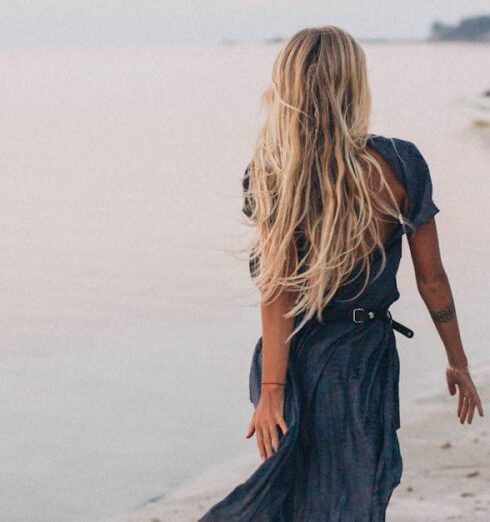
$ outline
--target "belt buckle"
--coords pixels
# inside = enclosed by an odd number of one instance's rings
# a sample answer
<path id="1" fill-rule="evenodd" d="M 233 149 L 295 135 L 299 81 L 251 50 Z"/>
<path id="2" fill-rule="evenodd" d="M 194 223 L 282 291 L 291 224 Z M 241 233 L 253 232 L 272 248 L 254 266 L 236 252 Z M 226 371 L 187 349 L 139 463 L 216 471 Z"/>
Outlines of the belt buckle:
<path id="1" fill-rule="evenodd" d="M 363 308 L 355 308 L 353 311 L 352 315 L 352 319 L 354 323 L 363 323 L 364 321 L 365 320 L 360 320 L 356 319 L 356 312 L 363 312 L 367 311 Z"/>

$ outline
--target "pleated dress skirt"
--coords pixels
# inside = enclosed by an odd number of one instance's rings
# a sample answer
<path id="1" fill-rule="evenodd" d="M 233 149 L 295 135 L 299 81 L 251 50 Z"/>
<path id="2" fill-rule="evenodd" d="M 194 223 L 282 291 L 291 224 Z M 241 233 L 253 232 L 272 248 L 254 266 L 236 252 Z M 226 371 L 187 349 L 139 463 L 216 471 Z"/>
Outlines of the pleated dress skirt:
<path id="1" fill-rule="evenodd" d="M 374 321 L 367 323 L 322 323 L 312 320 L 292 339 L 285 389 L 284 418 L 289 430 L 280 440 L 278 451 L 263 462 L 248 479 L 208 511 L 199 522 L 231 521 L 298 522 L 384 522 L 386 509 L 393 490 L 401 480 L 402 460 L 397 435 L 399 425 L 399 402 L 398 398 L 399 360 L 393 329 L 388 321 Z M 262 337 L 255 346 L 250 372 L 250 399 L 256 408 L 260 398 L 262 365 Z"/>

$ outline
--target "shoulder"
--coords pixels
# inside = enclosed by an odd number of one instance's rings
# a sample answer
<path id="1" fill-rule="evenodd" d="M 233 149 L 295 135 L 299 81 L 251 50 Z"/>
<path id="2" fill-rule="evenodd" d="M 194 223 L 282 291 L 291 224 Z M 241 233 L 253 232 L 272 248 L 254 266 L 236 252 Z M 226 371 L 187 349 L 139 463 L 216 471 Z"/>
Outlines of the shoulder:
<path id="1" fill-rule="evenodd" d="M 375 145 L 379 146 L 389 153 L 393 154 L 399 158 L 402 162 L 410 159 L 418 159 L 423 158 L 422 154 L 418 146 L 412 141 L 400 137 L 374 134 L 370 134 L 370 142 Z"/>
<path id="2" fill-rule="evenodd" d="M 374 145 L 378 147 L 388 160 L 405 185 L 426 183 L 430 177 L 429 167 L 421 148 L 413 141 L 395 136 L 375 135 L 371 135 L 370 142 Z"/>
<path id="3" fill-rule="evenodd" d="M 430 182 L 430 172 L 428 164 L 419 146 L 412 141 L 395 137 L 389 138 L 392 142 L 398 157 L 403 165 L 407 181 L 415 184 L 416 185 L 423 185 Z"/>
<path id="4" fill-rule="evenodd" d="M 399 149 L 405 154 L 405 158 L 410 161 L 416 166 L 418 165 L 426 167 L 427 165 L 425 158 L 423 155 L 420 147 L 412 141 L 404 139 L 398 138 L 392 138 L 392 139 Z"/>
<path id="5" fill-rule="evenodd" d="M 404 139 L 397 137 L 383 137 L 384 143 L 392 149 L 392 154 L 395 155 L 409 199 L 409 209 L 408 216 L 412 223 L 415 227 L 422 223 L 426 222 L 440 210 L 433 200 L 433 189 L 430 169 L 420 147 L 411 140 Z"/>

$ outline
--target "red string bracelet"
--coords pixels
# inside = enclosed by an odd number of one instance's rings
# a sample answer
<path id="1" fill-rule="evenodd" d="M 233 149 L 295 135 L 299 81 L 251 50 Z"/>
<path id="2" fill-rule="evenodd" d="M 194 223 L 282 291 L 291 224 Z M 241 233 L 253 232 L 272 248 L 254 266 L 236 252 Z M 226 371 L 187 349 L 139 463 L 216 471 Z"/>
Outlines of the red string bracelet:
<path id="1" fill-rule="evenodd" d="M 285 385 L 285 383 L 275 382 L 263 382 L 260 384 L 274 384 Z"/>

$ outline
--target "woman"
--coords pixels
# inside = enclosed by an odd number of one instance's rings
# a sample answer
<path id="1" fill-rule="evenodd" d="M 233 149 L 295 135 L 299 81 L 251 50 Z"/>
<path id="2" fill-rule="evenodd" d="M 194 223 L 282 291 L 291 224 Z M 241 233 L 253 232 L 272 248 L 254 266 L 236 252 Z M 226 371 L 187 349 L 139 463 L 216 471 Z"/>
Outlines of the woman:
<path id="1" fill-rule="evenodd" d="M 384 522 L 388 502 L 402 475 L 402 461 L 396 430 L 400 427 L 398 390 L 399 362 L 394 330 L 410 337 L 413 331 L 393 320 L 388 308 L 399 296 L 396 281 L 404 233 L 408 241 L 420 294 L 431 315 L 447 352 L 447 383 L 451 396 L 460 391 L 457 412 L 460 422 L 472 423 L 475 407 L 483 417 L 481 401 L 470 376 L 467 358 L 462 347 L 451 289 L 441 261 L 434 215 L 439 211 L 432 198 L 432 186 L 428 166 L 417 147 L 410 141 L 368 133 L 370 103 L 364 51 L 348 33 L 334 26 L 302 29 L 285 43 L 274 64 L 271 83 L 264 96 L 267 112 L 254 155 L 243 177 L 244 210 L 256 232 L 251 248 L 250 271 L 261 294 L 262 336 L 256 345 L 250 372 L 250 399 L 256 407 L 245 436 L 255 435 L 262 463 L 251 476 L 210 509 L 199 521 L 338 522 Z"/>

